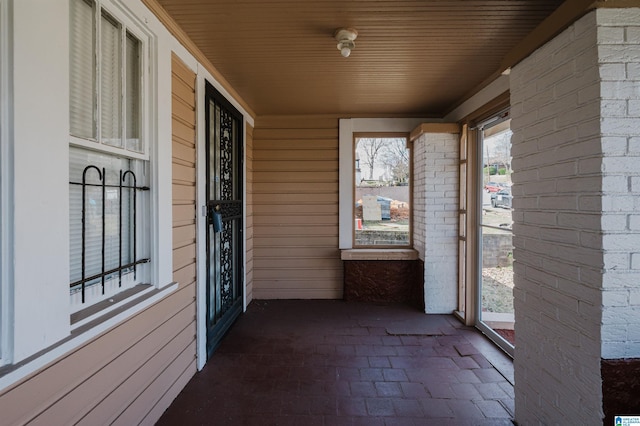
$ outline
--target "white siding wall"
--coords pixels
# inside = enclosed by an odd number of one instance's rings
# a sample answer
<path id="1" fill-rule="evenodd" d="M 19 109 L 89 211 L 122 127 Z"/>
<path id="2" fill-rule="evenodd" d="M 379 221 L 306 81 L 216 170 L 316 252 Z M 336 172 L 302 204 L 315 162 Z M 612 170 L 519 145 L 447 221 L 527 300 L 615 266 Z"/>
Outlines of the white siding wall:
<path id="1" fill-rule="evenodd" d="M 597 14 L 602 106 L 601 111 L 601 123 L 603 158 L 602 165 L 602 246 L 604 253 L 603 299 L 602 358 L 608 359 L 625 358 L 640 358 L 640 254 L 640 137 L 640 44 L 640 9 L 601 9 Z"/>
<path id="2" fill-rule="evenodd" d="M 424 278 L 425 308 L 426 313 L 450 313 L 457 309 L 458 236 L 459 135 L 446 133 L 426 133 L 414 141 L 414 216 L 413 220 L 414 232 L 414 245 L 424 263 L 425 274 Z"/>

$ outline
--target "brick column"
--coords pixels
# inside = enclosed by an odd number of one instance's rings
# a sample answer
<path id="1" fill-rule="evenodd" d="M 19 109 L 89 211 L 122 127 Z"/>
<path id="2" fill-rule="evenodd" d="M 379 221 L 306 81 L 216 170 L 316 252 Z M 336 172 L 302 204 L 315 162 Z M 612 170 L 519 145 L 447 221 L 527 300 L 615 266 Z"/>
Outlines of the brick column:
<path id="1" fill-rule="evenodd" d="M 458 234 L 459 134 L 456 126 L 448 124 L 426 124 L 421 126 L 421 133 L 413 142 L 414 183 L 413 196 L 414 207 L 413 211 L 414 245 L 424 263 L 424 292 L 426 313 L 450 313 L 457 309 Z"/>
<path id="2" fill-rule="evenodd" d="M 603 395 L 611 395 L 605 371 L 608 363 L 624 357 L 634 369 L 634 358 L 640 358 L 640 225 L 640 185 L 636 185 L 640 175 L 640 152 L 635 135 L 640 133 L 640 67 L 640 13 L 638 9 L 601 9 L 585 16 L 515 67 L 511 73 L 514 215 L 514 253 L 516 332 L 515 368 L 516 388 L 516 420 L 521 424 L 602 424 L 603 417 L 640 411 L 636 392 L 634 400 L 615 407 L 603 400 Z M 633 395 L 633 387 L 627 386 L 617 400 Z"/>

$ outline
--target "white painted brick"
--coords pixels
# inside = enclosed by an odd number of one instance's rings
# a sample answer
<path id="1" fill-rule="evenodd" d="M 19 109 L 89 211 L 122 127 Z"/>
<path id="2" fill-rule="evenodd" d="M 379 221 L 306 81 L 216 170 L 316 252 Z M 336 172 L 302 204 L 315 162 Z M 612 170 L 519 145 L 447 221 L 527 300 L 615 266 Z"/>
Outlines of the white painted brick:
<path id="1" fill-rule="evenodd" d="M 598 66 L 598 51 L 595 46 L 578 54 L 575 59 L 576 63 L 576 68 L 581 70 L 585 70 L 590 69 Z"/>
<path id="2" fill-rule="evenodd" d="M 536 185 L 521 186 L 522 194 L 531 195 L 549 195 L 557 193 L 556 188 L 556 180 L 544 180 L 536 183 Z M 517 196 L 519 194 L 514 191 L 514 196 Z"/>
<path id="3" fill-rule="evenodd" d="M 574 160 L 567 162 L 554 164 L 542 167 L 540 167 L 538 171 L 539 173 L 540 179 L 548 179 L 562 177 L 572 176 L 576 175 L 577 171 L 577 163 L 574 158 Z"/>
<path id="4" fill-rule="evenodd" d="M 603 280 L 603 286 L 608 289 L 628 289 L 638 284 L 635 284 L 640 281 L 640 271 L 634 270 L 629 270 L 627 271 L 607 271 Z M 637 357 L 637 355 L 633 355 L 629 354 L 629 356 Z M 637 317 L 636 320 L 637 323 Z"/>
<path id="5" fill-rule="evenodd" d="M 600 130 L 600 120 L 596 118 L 592 118 L 591 120 L 587 120 L 583 122 L 578 125 L 578 136 L 583 139 L 600 136 Z"/>
<path id="6" fill-rule="evenodd" d="M 631 157 L 618 157 L 608 156 L 603 159 L 603 171 L 606 173 L 614 173 L 625 174 L 637 173 L 640 171 L 637 160 Z M 620 184 L 625 190 L 627 189 L 626 180 Z"/>
<path id="7" fill-rule="evenodd" d="M 625 27 L 600 27 L 597 33 L 597 38 L 598 43 L 603 44 L 621 44 L 625 43 Z"/>
<path id="8" fill-rule="evenodd" d="M 564 111 L 564 113 L 555 117 L 555 123 L 558 129 L 570 126 L 574 126 L 593 118 L 599 117 L 600 113 L 598 104 L 594 102 L 595 103 L 588 103 L 575 108 Z"/>
<path id="9" fill-rule="evenodd" d="M 425 297 L 426 313 L 448 313 L 456 309 L 457 301 L 458 213 L 459 155 L 458 150 L 459 144 L 457 135 L 445 134 L 425 134 L 414 142 L 414 150 L 421 153 L 419 162 L 414 162 L 414 168 L 427 170 L 419 181 L 414 179 L 414 198 L 420 196 L 423 201 L 420 207 L 420 215 L 426 219 L 418 224 L 414 221 L 414 244 L 425 263 Z"/>
<path id="10" fill-rule="evenodd" d="M 604 291 L 602 295 L 602 301 L 605 306 L 610 307 L 621 307 L 628 306 L 629 298 L 629 291 Z"/>
<path id="11" fill-rule="evenodd" d="M 605 63 L 612 62 L 636 62 L 640 56 L 640 45 L 633 45 L 627 44 L 625 45 L 602 45 L 598 48 L 600 61 Z"/>
<path id="12" fill-rule="evenodd" d="M 580 153 L 580 156 L 588 156 L 599 155 L 601 151 L 601 146 L 599 137 L 588 137 L 577 135 L 577 141 L 568 141 L 557 148 L 556 152 L 558 160 L 575 158 L 576 153 Z"/>
<path id="13" fill-rule="evenodd" d="M 624 251 L 630 252 L 638 249 L 639 246 L 638 243 L 640 239 L 638 234 L 606 234 L 602 236 L 603 240 L 603 245 L 607 250 Z"/>
<path id="14" fill-rule="evenodd" d="M 627 79 L 630 80 L 640 80 L 640 63 L 638 62 L 629 62 L 631 63 L 626 63 L 626 69 Z"/>
<path id="15" fill-rule="evenodd" d="M 624 8 L 616 9 L 610 8 L 612 9 L 598 9 L 596 17 L 598 25 L 603 26 L 637 26 L 640 21 L 640 9 L 636 8 Z"/>
<path id="16" fill-rule="evenodd" d="M 623 175 L 618 175 L 610 174 L 612 175 L 607 175 L 602 178 L 602 190 L 610 194 L 619 193 L 624 194 L 628 192 L 628 177 Z M 605 172 L 612 173 L 616 173 L 615 171 L 611 170 L 613 167 L 610 160 L 616 157 L 609 157 L 603 160 L 604 165 L 603 170 Z"/>
<path id="17" fill-rule="evenodd" d="M 597 195 L 582 195 L 578 197 L 578 211 L 585 213 L 591 213 L 595 212 L 600 213 L 602 210 L 602 203 L 601 196 Z"/>
<path id="18" fill-rule="evenodd" d="M 636 214 L 627 216 L 628 217 L 629 225 L 629 230 L 631 231 L 640 232 L 640 214 Z"/>
<path id="19" fill-rule="evenodd" d="M 602 243 L 601 236 L 600 232 L 584 232 L 584 231 L 580 233 L 580 246 L 585 247 L 596 249 L 600 249 L 602 247 Z M 602 256 L 602 254 L 598 252 L 594 259 L 600 259 Z M 585 262 L 585 259 L 579 259 L 580 263 Z"/>
<path id="20" fill-rule="evenodd" d="M 576 140 L 578 135 L 577 130 L 577 126 L 571 126 L 542 137 L 538 138 L 538 143 L 539 149 L 544 150 L 548 148 L 554 147 L 565 144 L 570 141 L 570 142 L 574 142 Z"/>
<path id="21" fill-rule="evenodd" d="M 637 202 L 637 198 L 631 195 L 627 196 L 615 195 L 611 195 L 607 194 L 602 196 L 602 207 L 603 211 L 612 213 L 619 212 L 629 212 L 634 210 Z"/>
<path id="22" fill-rule="evenodd" d="M 618 117 L 614 118 L 608 117 L 603 117 L 601 120 L 601 132 L 609 136 L 631 135 L 639 131 L 639 127 L 638 119 L 634 117 Z"/>
<path id="23" fill-rule="evenodd" d="M 608 99 L 637 99 L 640 95 L 640 87 L 635 82 L 627 80 L 622 81 L 603 81 L 601 84 L 601 93 Z"/>
<path id="24" fill-rule="evenodd" d="M 540 197 L 536 198 L 537 207 L 544 210 L 549 209 L 554 209 L 558 211 L 562 211 L 569 210 L 569 211 L 578 209 L 578 196 L 563 195 L 561 196 L 548 196 Z M 516 202 L 518 198 L 514 198 L 514 202 Z"/>
<path id="25" fill-rule="evenodd" d="M 601 221 L 603 231 L 613 232 L 620 231 L 626 231 L 628 223 L 627 219 L 627 215 L 622 214 L 620 215 L 606 215 L 602 216 L 602 223 Z"/>
<path id="26" fill-rule="evenodd" d="M 630 269 L 630 254 L 626 253 L 607 253 L 604 257 L 605 265 L 604 265 L 606 269 L 614 269 L 625 270 Z"/>
<path id="27" fill-rule="evenodd" d="M 602 345 L 601 355 L 603 359 L 616 359 L 623 358 L 625 357 L 620 355 L 623 354 L 627 351 L 627 343 L 625 342 L 608 341 L 607 343 Z"/>
<path id="28" fill-rule="evenodd" d="M 601 178 L 597 176 L 578 176 L 576 177 L 559 180 L 556 183 L 556 189 L 558 193 L 587 192 L 597 191 L 601 186 Z"/>
<path id="29" fill-rule="evenodd" d="M 633 100 L 633 99 L 628 101 L 628 114 L 631 116 L 636 117 L 640 117 L 640 100 Z"/>
<path id="30" fill-rule="evenodd" d="M 628 104 L 626 100 L 621 100 L 603 99 L 601 105 L 602 111 L 602 115 L 608 117 L 626 117 L 628 112 Z"/>
<path id="31" fill-rule="evenodd" d="M 623 63 L 604 63 L 599 66 L 600 73 L 600 77 L 604 80 L 613 80 L 611 81 L 623 80 L 627 78 L 627 66 Z M 600 87 L 598 83 L 598 93 L 600 93 Z"/>
<path id="32" fill-rule="evenodd" d="M 613 324 L 624 325 L 633 324 L 637 321 L 636 316 L 638 315 L 638 311 L 635 309 L 608 309 L 603 312 L 602 319 L 603 323 L 608 324 Z"/>
<path id="33" fill-rule="evenodd" d="M 640 342 L 640 327 L 629 327 L 627 331 L 628 333 L 628 340 L 636 342 Z"/>
<path id="34" fill-rule="evenodd" d="M 555 95 L 557 98 L 561 98 L 571 93 L 577 93 L 591 87 L 599 82 L 599 68 L 595 65 L 583 70 L 579 73 L 574 74 L 571 79 L 560 81 L 555 84 Z M 594 96 L 591 100 L 597 100 L 599 96 L 600 92 L 599 90 L 595 92 L 591 92 Z M 589 98 L 582 97 L 581 104 L 589 102 Z"/>
<path id="35" fill-rule="evenodd" d="M 624 79 L 629 69 L 621 59 L 636 47 L 624 51 L 614 49 L 624 41 L 625 28 L 595 29 L 596 12 L 591 12 L 535 53 L 537 63 L 524 59 L 511 73 L 523 85 L 555 88 L 556 104 L 538 103 L 535 94 L 521 96 L 512 89 L 512 98 L 528 105 L 515 105 L 514 111 L 526 111 L 529 117 L 550 118 L 538 123 L 527 122 L 526 127 L 517 128 L 518 114 L 513 115 L 512 155 L 518 191 L 528 198 L 514 213 L 516 332 L 519 342 L 536 342 L 525 347 L 527 358 L 515 364 L 517 377 L 526 377 L 526 387 L 516 386 L 517 421 L 523 424 L 551 424 L 573 422 L 590 424 L 601 417 L 601 395 L 594 391 L 600 384 L 601 323 L 604 258 L 602 229 L 625 234 L 626 213 L 603 217 L 602 207 L 619 208 L 636 206 L 627 199 L 602 198 L 602 188 L 615 189 L 615 194 L 625 194 L 617 185 L 626 182 L 627 164 L 620 159 L 607 162 L 609 181 L 603 181 L 603 151 L 626 155 L 628 132 L 634 127 L 628 122 L 629 104 L 625 101 L 634 99 L 632 86 L 615 79 Z M 606 266 L 628 267 L 630 259 L 625 253 L 607 251 L 611 255 Z M 596 37 L 616 45 L 597 48 Z M 538 270 L 537 295 L 529 290 L 536 288 L 531 277 Z M 577 94 L 577 108 L 571 97 L 558 101 L 565 94 Z M 607 302 L 622 303 L 612 296 Z M 573 69 L 573 75 L 567 79 L 566 71 Z M 610 88 L 599 81 L 607 78 Z M 538 63 L 550 62 L 551 69 Z M 516 361 L 521 352 L 516 345 Z M 523 141 L 536 141 L 527 147 Z M 550 82 L 546 76 L 551 76 L 558 81 Z M 614 117 L 608 122 L 601 117 Z M 607 56 L 598 58 L 598 52 Z"/>
<path id="36" fill-rule="evenodd" d="M 636 23 L 636 26 L 631 26 L 626 27 L 625 38 L 625 42 L 631 44 L 640 44 L 640 26 L 637 26 L 640 23 Z"/>
<path id="37" fill-rule="evenodd" d="M 578 160 L 577 173 L 581 175 L 594 174 L 600 173 L 602 170 L 602 162 L 601 158 L 597 157 L 593 157 L 591 158 L 585 158 Z"/>
<path id="38" fill-rule="evenodd" d="M 514 196 L 522 198 L 514 213 L 514 237 L 516 328 L 519 343 L 516 349 L 515 375 L 527 383 L 516 387 L 517 421 L 523 424 L 561 424 L 569 418 L 581 424 L 597 423 L 602 418 L 601 395 L 596 391 L 600 385 L 600 357 L 640 357 L 640 335 L 629 339 L 628 330 L 640 328 L 640 289 L 636 290 L 640 277 L 640 212 L 640 199 L 637 195 L 640 175 L 634 156 L 640 156 L 640 112 L 640 74 L 640 39 L 636 28 L 640 28 L 640 9 L 599 11 L 588 14 L 512 69 L 512 79 L 519 84 L 511 86 L 513 143 Z M 537 95 L 532 89 L 554 88 L 555 99 Z M 573 106 L 575 93 L 578 105 Z"/>
<path id="39" fill-rule="evenodd" d="M 628 153 L 634 155 L 640 155 L 640 137 L 631 137 L 628 142 Z"/>
<path id="40" fill-rule="evenodd" d="M 601 141 L 602 145 L 602 153 L 609 155 L 625 155 L 627 151 L 627 138 L 623 137 L 603 136 Z M 639 146 L 640 149 L 640 143 Z"/>
<path id="41" fill-rule="evenodd" d="M 602 334 L 603 338 L 609 341 L 613 341 L 622 342 L 627 341 L 628 335 L 626 327 L 621 327 L 618 325 L 608 324 L 602 325 Z"/>
<path id="42" fill-rule="evenodd" d="M 633 177 L 630 177 L 630 188 L 632 192 L 640 192 L 640 177 L 635 176 L 631 176 Z"/>

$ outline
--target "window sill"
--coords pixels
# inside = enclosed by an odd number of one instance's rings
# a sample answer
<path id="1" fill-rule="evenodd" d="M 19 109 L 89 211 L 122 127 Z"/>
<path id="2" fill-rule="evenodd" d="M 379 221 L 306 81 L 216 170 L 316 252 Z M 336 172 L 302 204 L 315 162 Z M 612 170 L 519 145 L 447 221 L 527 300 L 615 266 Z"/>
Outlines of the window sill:
<path id="1" fill-rule="evenodd" d="M 364 261 L 371 260 L 399 261 L 416 260 L 419 258 L 419 252 L 413 249 L 346 249 L 341 251 L 341 260 L 355 260 Z"/>
<path id="2" fill-rule="evenodd" d="M 120 305 L 110 310 L 106 310 L 92 315 L 85 320 L 76 322 L 72 327 L 70 335 L 53 345 L 40 351 L 29 357 L 15 364 L 11 364 L 0 367 L 0 390 L 5 388 L 54 361 L 68 352 L 82 345 L 120 323 L 125 321 L 174 292 L 178 287 L 178 283 L 173 282 L 161 288 L 148 288 L 127 299 Z"/>
<path id="3" fill-rule="evenodd" d="M 160 291 L 149 284 L 140 284 L 114 295 L 108 299 L 102 301 L 71 314 L 70 319 L 72 334 L 77 329 L 96 320 L 107 318 L 109 313 L 120 310 L 124 305 L 136 305 L 138 300 L 143 300 L 148 293 L 154 293 Z"/>

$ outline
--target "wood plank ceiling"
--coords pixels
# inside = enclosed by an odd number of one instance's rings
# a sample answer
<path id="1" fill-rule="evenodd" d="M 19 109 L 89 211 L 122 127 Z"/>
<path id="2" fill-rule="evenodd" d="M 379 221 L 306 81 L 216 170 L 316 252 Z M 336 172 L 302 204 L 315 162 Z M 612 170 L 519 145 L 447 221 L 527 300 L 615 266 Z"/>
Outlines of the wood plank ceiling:
<path id="1" fill-rule="evenodd" d="M 561 4 L 562 0 L 294 0 L 158 0 L 210 61 L 258 115 L 321 114 L 338 114 L 344 116 L 381 116 L 388 115 L 441 116 L 487 79 L 498 72 L 502 58 Z M 338 27 L 354 27 L 359 34 L 351 57 L 342 58 L 332 34 Z"/>

